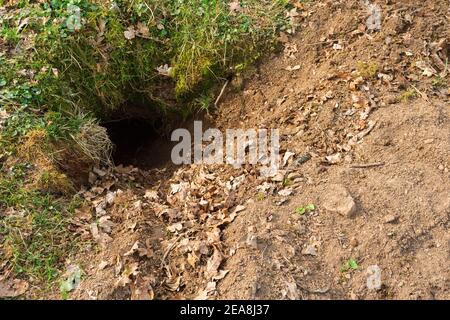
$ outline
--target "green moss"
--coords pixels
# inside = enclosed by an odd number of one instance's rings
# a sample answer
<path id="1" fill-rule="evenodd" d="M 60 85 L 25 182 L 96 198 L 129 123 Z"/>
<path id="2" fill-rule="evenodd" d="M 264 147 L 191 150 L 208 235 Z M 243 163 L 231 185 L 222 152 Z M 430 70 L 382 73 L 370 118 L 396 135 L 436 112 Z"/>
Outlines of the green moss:
<path id="1" fill-rule="evenodd" d="M 379 67 L 377 63 L 373 61 L 367 62 L 359 61 L 357 65 L 357 69 L 360 76 L 366 79 L 371 79 L 376 78 L 377 75 L 379 70 Z"/>
<path id="2" fill-rule="evenodd" d="M 417 92 L 414 88 L 410 87 L 405 91 L 400 94 L 397 98 L 397 101 L 400 102 L 407 102 L 412 100 L 418 97 L 418 93 Z"/>

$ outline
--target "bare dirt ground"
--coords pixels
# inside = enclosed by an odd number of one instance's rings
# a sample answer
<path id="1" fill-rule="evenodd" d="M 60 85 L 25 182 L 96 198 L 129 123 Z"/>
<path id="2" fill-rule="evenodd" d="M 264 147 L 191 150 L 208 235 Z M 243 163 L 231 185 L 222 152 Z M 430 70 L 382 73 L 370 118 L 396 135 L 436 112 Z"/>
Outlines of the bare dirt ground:
<path id="1" fill-rule="evenodd" d="M 260 67 L 244 77 L 234 80 L 227 89 L 220 106 L 210 117 L 218 128 L 279 128 L 281 133 L 281 156 L 285 161 L 279 175 L 269 178 L 262 177 L 257 167 L 232 168 L 226 165 L 163 166 L 157 169 L 143 169 L 119 166 L 112 172 L 97 170 L 91 174 L 91 186 L 80 193 L 91 204 L 79 212 L 74 224 L 88 243 L 67 264 L 80 266 L 83 271 L 82 282 L 69 296 L 74 299 L 418 299 L 450 299 L 450 161 L 450 96 L 447 65 L 450 51 L 449 1 L 376 1 L 382 11 L 381 30 L 367 31 L 367 5 L 359 1 L 322 1 L 299 7 L 290 13 L 298 25 L 294 34 L 282 34 L 283 51 L 261 62 Z M 381 283 L 368 287 L 374 269 L 381 271 Z M 310 204 L 315 205 L 305 212 L 299 209 Z M 50 298 L 60 298 L 59 293 L 52 293 Z"/>

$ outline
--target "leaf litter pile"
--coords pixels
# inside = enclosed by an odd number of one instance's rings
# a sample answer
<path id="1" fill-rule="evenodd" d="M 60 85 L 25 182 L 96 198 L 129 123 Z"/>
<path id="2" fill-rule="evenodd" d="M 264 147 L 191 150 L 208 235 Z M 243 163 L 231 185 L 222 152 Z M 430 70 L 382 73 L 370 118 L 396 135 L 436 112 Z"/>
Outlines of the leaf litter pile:
<path id="1" fill-rule="evenodd" d="M 92 256 L 88 253 L 85 261 L 92 269 L 84 271 L 95 279 L 81 283 L 81 287 L 92 285 L 99 286 L 99 291 L 93 288 L 89 289 L 89 296 L 97 298 L 122 297 L 129 289 L 132 298 L 153 298 L 156 292 L 157 298 L 173 297 L 184 288 L 183 293 L 195 298 L 204 299 L 215 292 L 217 283 L 230 272 L 222 267 L 223 262 L 230 252 L 222 243 L 222 230 L 246 208 L 238 202 L 240 188 L 245 181 L 245 175 L 225 180 L 221 177 L 229 175 L 224 168 L 209 168 L 201 166 L 183 168 L 176 170 L 168 180 L 166 170 L 155 169 L 147 171 L 132 167 L 117 166 L 113 172 L 107 172 L 96 168 L 91 174 L 92 187 L 79 194 L 92 205 L 77 211 L 77 217 L 74 222 L 78 227 L 78 231 L 87 239 L 94 239 L 100 248 L 101 254 Z M 116 279 L 113 286 L 102 287 L 97 276 Z M 149 180 L 155 182 L 149 185 Z M 129 183 L 135 187 L 129 188 Z"/>

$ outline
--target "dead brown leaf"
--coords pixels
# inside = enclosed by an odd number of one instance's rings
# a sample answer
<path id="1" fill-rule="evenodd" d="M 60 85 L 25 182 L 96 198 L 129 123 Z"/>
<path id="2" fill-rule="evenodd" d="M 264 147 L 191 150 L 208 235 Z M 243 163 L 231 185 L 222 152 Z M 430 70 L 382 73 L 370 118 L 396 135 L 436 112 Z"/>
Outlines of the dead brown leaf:
<path id="1" fill-rule="evenodd" d="M 29 286 L 28 282 L 18 279 L 3 279 L 5 280 L 0 280 L 0 298 L 11 298 L 20 296 L 24 294 L 28 288 Z"/>

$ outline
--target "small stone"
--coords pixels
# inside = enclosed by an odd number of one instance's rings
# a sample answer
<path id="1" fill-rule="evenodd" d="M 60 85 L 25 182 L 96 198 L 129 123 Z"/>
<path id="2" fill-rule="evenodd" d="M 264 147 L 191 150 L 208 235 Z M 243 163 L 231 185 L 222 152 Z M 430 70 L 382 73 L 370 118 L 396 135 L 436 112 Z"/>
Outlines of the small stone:
<path id="1" fill-rule="evenodd" d="M 350 245 L 353 247 L 357 247 L 359 245 L 359 241 L 354 237 L 352 237 L 350 241 Z"/>
<path id="2" fill-rule="evenodd" d="M 341 185 L 332 185 L 328 188 L 328 192 L 322 201 L 323 208 L 328 211 L 333 213 L 337 213 L 343 216 L 348 217 L 352 217 L 356 212 L 356 204 L 354 200 L 345 187 Z"/>
<path id="3" fill-rule="evenodd" d="M 384 222 L 387 223 L 393 223 L 397 221 L 398 219 L 397 215 L 389 214 L 384 217 Z"/>
<path id="4" fill-rule="evenodd" d="M 438 169 L 441 171 L 444 171 L 445 168 L 444 165 L 440 164 L 442 165 L 439 165 Z"/>
<path id="5" fill-rule="evenodd" d="M 209 204 L 210 203 L 206 200 L 202 199 L 203 200 L 200 200 L 199 204 L 201 208 L 205 211 L 207 211 Z"/>
<path id="6" fill-rule="evenodd" d="M 246 241 L 247 246 L 251 247 L 255 249 L 259 248 L 258 247 L 258 240 L 256 235 L 249 234 Z"/>
<path id="7" fill-rule="evenodd" d="M 102 260 L 98 266 L 98 270 L 100 271 L 106 268 L 109 264 L 107 261 Z"/>
<path id="8" fill-rule="evenodd" d="M 424 140 L 424 144 L 430 144 L 434 142 L 434 139 L 430 138 L 432 139 L 428 139 Z"/>
<path id="9" fill-rule="evenodd" d="M 379 266 L 377 265 L 372 265 L 367 268 L 367 275 L 368 275 L 366 284 L 368 289 L 377 291 L 381 289 L 382 285 L 381 274 L 381 270 Z"/>
<path id="10" fill-rule="evenodd" d="M 293 190 L 292 188 L 288 188 L 286 189 L 285 189 L 278 191 L 278 195 L 282 196 L 283 197 L 287 197 L 292 195 L 293 194 Z"/>
<path id="11" fill-rule="evenodd" d="M 270 179 L 274 182 L 283 182 L 284 180 L 284 174 L 282 173 L 278 173 L 273 177 Z"/>
<path id="12" fill-rule="evenodd" d="M 386 99 L 386 103 L 389 104 L 393 104 L 397 103 L 397 97 L 393 95 L 389 95 L 391 96 L 387 96 Z"/>
<path id="13" fill-rule="evenodd" d="M 337 153 L 329 156 L 326 156 L 326 161 L 330 164 L 337 164 L 341 162 L 342 160 L 341 153 Z"/>
<path id="14" fill-rule="evenodd" d="M 287 203 L 288 201 L 288 199 L 287 198 L 283 198 L 278 201 L 275 201 L 275 203 L 277 206 L 281 206 Z"/>
<path id="15" fill-rule="evenodd" d="M 246 208 L 246 207 L 242 205 L 238 205 L 235 209 L 234 212 L 237 213 L 244 211 Z"/>

